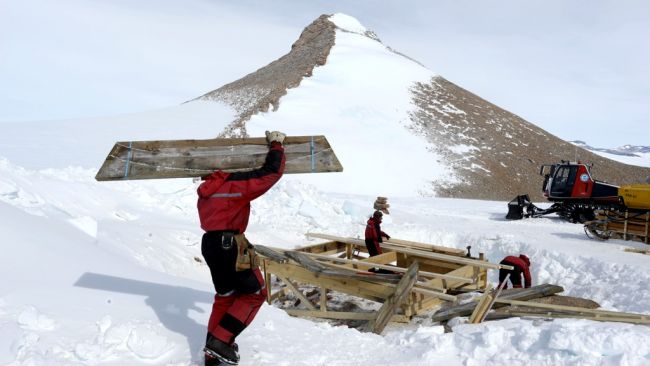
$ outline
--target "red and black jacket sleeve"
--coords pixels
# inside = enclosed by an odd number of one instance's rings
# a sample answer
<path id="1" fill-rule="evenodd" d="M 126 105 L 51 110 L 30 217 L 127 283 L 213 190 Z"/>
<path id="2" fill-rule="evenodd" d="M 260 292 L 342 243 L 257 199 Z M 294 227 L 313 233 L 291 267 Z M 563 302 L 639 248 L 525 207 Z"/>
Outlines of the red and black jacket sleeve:
<path id="1" fill-rule="evenodd" d="M 271 146 L 264 163 L 262 167 L 250 171 L 230 173 L 225 182 L 231 182 L 240 187 L 245 199 L 251 201 L 265 193 L 280 179 L 283 174 L 285 166 L 285 161 L 284 148 L 280 143 L 274 142 Z"/>

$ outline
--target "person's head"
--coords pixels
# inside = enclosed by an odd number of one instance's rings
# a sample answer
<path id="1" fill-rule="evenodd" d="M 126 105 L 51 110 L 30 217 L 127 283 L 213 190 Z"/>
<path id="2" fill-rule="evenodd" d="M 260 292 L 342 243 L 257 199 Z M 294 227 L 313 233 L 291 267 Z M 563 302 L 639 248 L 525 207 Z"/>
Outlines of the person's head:
<path id="1" fill-rule="evenodd" d="M 521 259 L 529 266 L 530 266 L 530 262 L 529 258 L 525 255 L 524 254 L 520 254 L 519 257 Z"/>
<path id="2" fill-rule="evenodd" d="M 382 212 L 377 210 L 377 211 L 374 212 L 372 217 L 376 220 L 379 221 L 381 221 L 383 216 Z"/>

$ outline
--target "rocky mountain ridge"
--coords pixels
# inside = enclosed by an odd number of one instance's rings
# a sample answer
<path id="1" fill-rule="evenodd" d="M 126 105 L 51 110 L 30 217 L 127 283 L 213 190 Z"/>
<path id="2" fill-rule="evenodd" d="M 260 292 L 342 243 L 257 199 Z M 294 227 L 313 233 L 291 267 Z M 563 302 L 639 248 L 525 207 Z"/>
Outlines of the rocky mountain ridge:
<path id="1" fill-rule="evenodd" d="M 449 197 L 508 200 L 518 194 L 529 193 L 533 199 L 541 199 L 542 178 L 538 174 L 540 165 L 575 159 L 594 164 L 595 178 L 617 184 L 643 183 L 650 179 L 650 169 L 623 164 L 600 156 L 555 136 L 516 115 L 489 102 L 430 71 L 429 77 L 413 83 L 410 88 L 411 108 L 400 120 L 394 120 L 396 127 L 403 128 L 418 136 L 440 165 L 448 167 L 445 176 L 431 176 L 428 186 L 421 190 L 421 194 Z M 291 88 L 300 88 L 302 81 L 311 77 L 316 67 L 328 68 L 328 57 L 337 44 L 337 33 L 352 32 L 377 42 L 382 51 L 396 54 L 421 67 L 419 63 L 382 44 L 377 35 L 356 23 L 351 29 L 341 25 L 341 16 L 322 15 L 306 27 L 286 55 L 245 77 L 197 98 L 201 100 L 215 100 L 227 103 L 240 113 L 219 136 L 247 136 L 247 123 L 251 116 L 276 112 L 282 107 L 282 98 Z M 367 95 L 372 95 L 381 85 L 381 80 L 367 80 L 367 87 L 356 85 Z M 318 105 L 314 113 L 335 107 L 324 102 Z M 385 70 L 383 75 L 394 75 L 401 70 Z M 379 161 L 369 161 L 368 164 L 376 164 L 378 170 L 384 169 Z M 348 133 L 355 133 L 356 126 L 350 124 Z M 373 119 L 358 121 L 364 124 L 373 123 Z M 408 172 L 404 172 L 404 179 L 408 179 Z"/>

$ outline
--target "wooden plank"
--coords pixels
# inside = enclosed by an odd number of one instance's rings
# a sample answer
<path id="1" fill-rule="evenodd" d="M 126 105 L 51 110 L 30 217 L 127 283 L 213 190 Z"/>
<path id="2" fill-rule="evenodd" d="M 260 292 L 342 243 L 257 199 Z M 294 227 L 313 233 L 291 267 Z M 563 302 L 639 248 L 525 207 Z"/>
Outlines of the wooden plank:
<path id="1" fill-rule="evenodd" d="M 449 262 L 475 266 L 482 268 L 497 269 L 506 269 L 511 270 L 514 268 L 508 265 L 496 264 L 484 261 L 451 255 L 421 251 L 423 250 L 410 249 L 400 246 L 382 243 L 382 247 L 400 253 L 408 254 L 425 258 L 445 260 Z M 310 237 L 319 238 L 327 240 L 333 240 L 358 245 L 363 244 L 365 247 L 365 243 L 360 239 L 339 237 L 327 234 L 313 233 L 307 233 L 306 235 Z"/>
<path id="2" fill-rule="evenodd" d="M 207 175 L 218 169 L 230 172 L 249 170 L 261 167 L 268 151 L 266 138 L 223 138 L 223 139 L 139 141 L 116 142 L 96 176 L 97 181 L 144 179 L 183 178 L 199 177 Z M 343 168 L 325 136 L 288 136 L 284 142 L 286 159 L 285 174 L 331 172 L 341 172 Z"/>
<path id="3" fill-rule="evenodd" d="M 390 263 L 394 262 L 397 260 L 396 253 L 394 252 L 387 252 L 378 255 L 366 258 L 362 260 L 360 260 L 361 262 L 370 263 L 382 264 L 386 265 Z"/>
<path id="4" fill-rule="evenodd" d="M 384 265 L 376 263 L 369 263 L 364 261 L 354 260 L 350 260 L 309 253 L 306 255 L 316 258 L 330 261 L 335 262 L 353 264 L 357 266 L 367 268 L 371 268 L 375 267 L 402 273 L 406 272 L 407 270 L 403 268 L 394 266 Z M 458 276 L 447 274 L 443 274 L 420 271 L 418 275 L 422 277 L 433 278 L 439 278 L 452 280 L 457 281 L 463 283 L 474 283 L 474 280 L 470 278 Z"/>
<path id="5" fill-rule="evenodd" d="M 301 300 L 301 302 L 305 304 L 308 308 L 312 310 L 316 310 L 316 308 L 304 295 L 290 280 L 282 276 L 279 276 L 275 275 L 283 282 L 284 282 L 287 287 L 293 294 Z"/>
<path id="6" fill-rule="evenodd" d="M 554 318 L 575 318 L 595 321 L 614 322 L 621 322 L 635 324 L 650 324 L 650 319 L 627 317 L 603 316 L 587 315 L 575 313 L 576 314 L 567 313 L 551 312 L 553 311 L 536 313 L 512 311 L 507 310 L 486 318 L 489 320 L 496 319 L 502 319 L 506 317 L 531 317 Z"/>
<path id="7" fill-rule="evenodd" d="M 564 289 L 560 286 L 548 284 L 544 284 L 525 289 L 515 289 L 503 290 L 499 298 L 500 300 L 505 299 L 528 300 L 552 295 L 563 291 Z M 476 306 L 476 302 L 470 302 L 472 303 L 463 304 L 440 310 L 432 315 L 432 321 L 437 322 L 447 320 L 456 317 L 470 315 Z M 496 302 L 493 308 L 498 308 L 506 305 Z"/>
<path id="8" fill-rule="evenodd" d="M 323 312 L 327 312 L 327 290 L 325 287 L 321 287 L 320 290 L 320 311 Z"/>
<path id="9" fill-rule="evenodd" d="M 510 273 L 508 273 L 505 278 L 499 285 L 494 293 L 491 297 L 490 303 L 488 305 L 487 309 L 486 309 L 478 320 L 478 324 L 484 321 L 487 315 L 494 305 L 496 301 L 497 300 L 510 277 Z"/>
<path id="10" fill-rule="evenodd" d="M 498 303 L 518 306 L 522 306 L 543 309 L 547 309 L 557 311 L 566 311 L 584 314 L 588 314 L 605 316 L 609 316 L 621 318 L 636 318 L 650 321 L 650 315 L 630 313 L 611 311 L 587 309 L 578 307 L 531 302 L 508 299 L 497 299 L 496 302 Z"/>
<path id="11" fill-rule="evenodd" d="M 343 252 L 348 246 L 344 243 L 333 241 L 322 243 L 305 246 L 298 248 L 292 250 L 303 252 L 321 254 L 325 252 L 329 252 L 334 251 L 339 252 Z"/>
<path id="12" fill-rule="evenodd" d="M 489 311 L 488 307 L 494 297 L 490 293 L 489 289 L 486 289 L 483 295 L 481 295 L 468 321 L 471 324 L 481 323 L 485 313 Z"/>
<path id="13" fill-rule="evenodd" d="M 417 262 L 411 265 L 395 288 L 395 293 L 386 300 L 379 311 L 376 319 L 370 321 L 367 328 L 374 333 L 381 334 L 393 315 L 394 315 L 397 309 L 407 297 L 411 290 L 417 279 L 418 266 Z"/>
<path id="14" fill-rule="evenodd" d="M 286 295 L 288 291 L 289 291 L 287 287 L 282 287 L 282 288 L 275 292 L 276 293 L 271 294 L 271 291 L 267 291 L 267 294 L 270 294 L 269 304 L 270 304 L 277 299 Z"/>
<path id="15" fill-rule="evenodd" d="M 377 315 L 376 312 L 365 312 L 361 313 L 351 312 L 342 312 L 328 311 L 324 313 L 319 311 L 314 311 L 295 309 L 282 309 L 291 316 L 304 317 L 309 317 L 333 319 L 348 320 L 370 320 L 375 319 Z M 394 314 L 389 321 L 394 322 L 408 323 L 410 321 L 410 317 L 398 314 Z"/>
<path id="16" fill-rule="evenodd" d="M 271 293 L 271 276 L 269 272 L 267 272 L 266 267 L 267 259 L 262 259 L 262 264 L 264 275 L 265 285 L 266 283 L 267 289 L 267 298 L 266 300 L 268 304 L 271 304 L 272 300 Z"/>
<path id="17" fill-rule="evenodd" d="M 282 250 L 261 245 L 257 244 L 259 245 L 255 245 L 255 249 L 256 253 L 273 261 L 280 263 L 286 263 L 289 259 Z"/>
<path id="18" fill-rule="evenodd" d="M 650 255 L 650 250 L 639 249 L 631 248 L 625 248 L 624 251 L 627 252 L 639 253 L 641 254 Z"/>
<path id="19" fill-rule="evenodd" d="M 424 295 L 442 299 L 453 302 L 457 301 L 457 297 L 452 295 L 448 295 L 444 293 L 445 289 L 431 286 L 425 283 L 417 282 L 414 286 L 412 290 L 414 293 L 418 293 Z M 368 272 L 368 275 L 381 277 L 389 275 L 379 274 Z M 337 267 L 350 268 L 330 263 L 325 264 L 329 266 Z M 387 282 L 386 286 L 397 286 Z"/>
<path id="20" fill-rule="evenodd" d="M 308 270 L 319 275 L 326 275 L 332 277 L 341 278 L 351 280 L 357 280 L 364 281 L 366 280 L 390 282 L 398 282 L 397 278 L 389 276 L 375 276 L 369 277 L 366 275 L 361 274 L 352 269 L 346 268 L 334 269 L 336 268 L 327 267 L 324 263 L 316 261 L 309 257 L 316 256 L 322 257 L 334 260 L 339 260 L 338 258 L 315 254 L 292 251 L 285 251 L 285 255 Z"/>
<path id="21" fill-rule="evenodd" d="M 460 256 L 465 256 L 466 250 L 454 248 L 422 243 L 411 241 L 404 240 L 391 237 L 391 239 L 387 240 L 386 243 L 396 245 L 427 251 L 435 252 L 445 254 Z"/>
<path id="22" fill-rule="evenodd" d="M 321 275 L 311 272 L 300 266 L 288 263 L 282 264 L 278 264 L 274 262 L 269 262 L 267 268 L 272 274 L 284 276 L 293 280 L 318 286 L 325 286 L 329 289 L 375 301 L 382 302 L 393 292 L 393 288 L 385 285 L 361 281 L 355 279 L 333 278 Z"/>

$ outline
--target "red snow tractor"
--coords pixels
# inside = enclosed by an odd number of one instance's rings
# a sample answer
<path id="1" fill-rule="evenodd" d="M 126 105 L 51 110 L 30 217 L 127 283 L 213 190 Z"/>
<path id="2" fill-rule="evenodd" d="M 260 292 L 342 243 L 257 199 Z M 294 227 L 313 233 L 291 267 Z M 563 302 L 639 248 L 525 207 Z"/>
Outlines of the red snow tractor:
<path id="1" fill-rule="evenodd" d="M 531 202 L 528 195 L 520 195 L 508 203 L 508 213 L 505 219 L 516 220 L 528 217 L 539 217 L 550 214 L 555 213 L 571 222 L 578 223 L 584 223 L 587 234 L 602 239 L 617 238 L 638 240 L 650 244 L 650 185 L 629 185 L 621 187 L 593 179 L 590 173 L 591 166 L 578 162 L 561 161 L 561 163 L 541 166 L 539 174 L 545 177 L 542 188 L 544 196 L 553 203 L 549 208 L 543 209 L 536 206 Z"/>
<path id="2" fill-rule="evenodd" d="M 572 222 L 582 222 L 594 220 L 594 210 L 620 208 L 624 204 L 619 192 L 619 187 L 611 184 L 593 179 L 590 173 L 591 166 L 578 162 L 563 161 L 557 164 L 548 164 L 540 166 L 540 175 L 544 176 L 544 181 L 542 187 L 543 194 L 550 202 L 554 202 L 549 208 L 543 209 L 536 206 L 531 202 L 527 194 L 518 196 L 508 204 L 509 211 L 506 218 L 512 220 L 521 219 L 525 217 L 538 217 L 554 213 Z"/>

